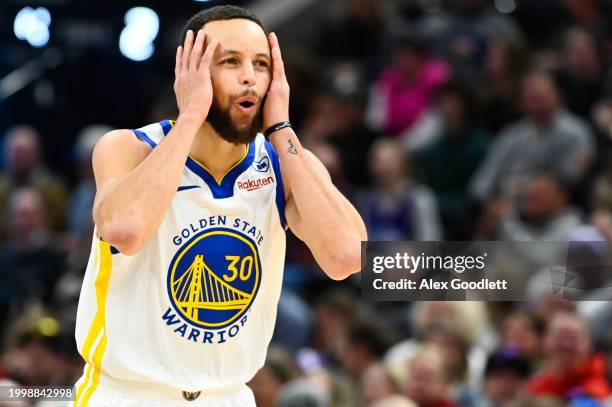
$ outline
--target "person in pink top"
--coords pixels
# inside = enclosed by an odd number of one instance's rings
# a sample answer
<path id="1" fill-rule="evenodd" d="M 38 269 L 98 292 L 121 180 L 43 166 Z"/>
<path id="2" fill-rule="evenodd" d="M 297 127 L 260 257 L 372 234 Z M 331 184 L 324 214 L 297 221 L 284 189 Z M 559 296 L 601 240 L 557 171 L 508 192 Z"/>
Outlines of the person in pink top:
<path id="1" fill-rule="evenodd" d="M 369 123 L 372 127 L 386 132 L 392 135 L 399 135 L 411 127 L 429 107 L 435 95 L 436 90 L 450 78 L 450 68 L 446 63 L 431 56 L 426 41 L 415 35 L 401 35 L 395 41 L 392 62 L 387 68 L 382 71 L 372 86 L 366 115 Z"/>

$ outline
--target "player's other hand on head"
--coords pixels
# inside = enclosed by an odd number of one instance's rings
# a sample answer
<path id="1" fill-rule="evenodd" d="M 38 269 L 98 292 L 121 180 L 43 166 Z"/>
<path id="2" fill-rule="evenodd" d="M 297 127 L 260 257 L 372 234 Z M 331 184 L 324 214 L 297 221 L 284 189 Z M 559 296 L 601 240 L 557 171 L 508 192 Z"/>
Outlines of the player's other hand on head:
<path id="1" fill-rule="evenodd" d="M 269 33 L 268 38 L 272 60 L 272 79 L 268 91 L 263 113 L 264 129 L 280 122 L 289 120 L 289 100 L 290 90 L 288 82 L 285 75 L 284 66 L 277 37 L 274 33 Z"/>
<path id="2" fill-rule="evenodd" d="M 218 40 L 212 40 L 205 48 L 205 34 L 203 30 L 199 30 L 196 35 L 190 29 L 186 35 L 185 40 L 183 45 L 178 47 L 176 55 L 174 88 L 180 113 L 191 113 L 201 117 L 204 122 L 212 102 L 213 92 L 210 69 L 214 53 L 218 45 Z"/>

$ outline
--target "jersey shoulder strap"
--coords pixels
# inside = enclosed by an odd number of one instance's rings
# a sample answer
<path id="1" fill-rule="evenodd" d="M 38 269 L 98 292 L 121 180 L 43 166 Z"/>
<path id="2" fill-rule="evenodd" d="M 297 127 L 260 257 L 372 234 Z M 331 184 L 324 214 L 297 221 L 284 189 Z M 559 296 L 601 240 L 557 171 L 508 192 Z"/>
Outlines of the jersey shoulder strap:
<path id="1" fill-rule="evenodd" d="M 136 129 L 132 129 L 132 132 L 140 139 L 148 144 L 153 148 L 155 148 L 163 138 L 163 137 L 169 133 L 172 128 L 173 121 L 167 120 L 162 120 L 161 122 L 155 123 Z"/>

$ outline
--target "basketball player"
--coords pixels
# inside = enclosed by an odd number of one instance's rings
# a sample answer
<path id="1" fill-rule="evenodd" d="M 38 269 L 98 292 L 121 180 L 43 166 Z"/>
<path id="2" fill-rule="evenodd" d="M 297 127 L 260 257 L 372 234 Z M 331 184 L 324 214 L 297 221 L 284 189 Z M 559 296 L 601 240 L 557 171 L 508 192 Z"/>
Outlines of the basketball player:
<path id="1" fill-rule="evenodd" d="M 78 349 L 86 362 L 83 375 L 76 384 L 76 406 L 255 406 L 252 391 L 245 385 L 262 365 L 273 332 L 283 273 L 286 225 L 308 245 L 319 265 L 330 278 L 340 280 L 360 270 L 360 241 L 366 240 L 365 226 L 354 208 L 332 184 L 324 166 L 303 147 L 288 121 L 289 90 L 278 41 L 250 11 L 232 6 L 219 6 L 197 13 L 186 25 L 183 43 L 176 52 L 174 89 L 180 113 L 176 121 L 166 120 L 134 130 L 116 130 L 105 135 L 96 146 L 93 157 L 97 191 L 93 212 L 96 228 L 78 309 L 76 333 Z"/>

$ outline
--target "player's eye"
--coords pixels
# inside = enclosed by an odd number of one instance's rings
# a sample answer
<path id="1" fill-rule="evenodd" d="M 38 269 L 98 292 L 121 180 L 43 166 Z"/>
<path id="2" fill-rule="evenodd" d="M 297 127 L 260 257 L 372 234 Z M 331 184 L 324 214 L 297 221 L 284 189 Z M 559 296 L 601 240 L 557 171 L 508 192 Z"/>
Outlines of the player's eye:
<path id="1" fill-rule="evenodd" d="M 235 58 L 229 58 L 223 61 L 224 64 L 236 65 L 238 62 L 239 61 Z"/>
<path id="2" fill-rule="evenodd" d="M 257 60 L 259 61 L 255 61 L 255 65 L 259 67 L 268 68 L 269 65 L 267 61 L 263 60 Z"/>

